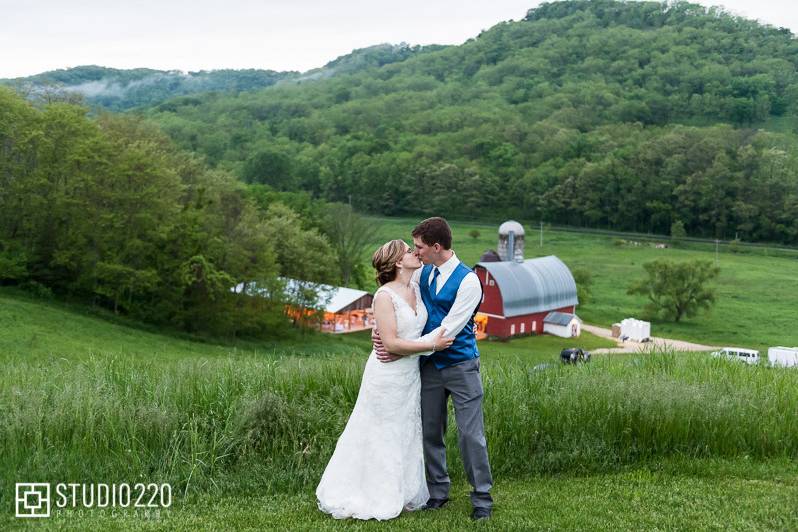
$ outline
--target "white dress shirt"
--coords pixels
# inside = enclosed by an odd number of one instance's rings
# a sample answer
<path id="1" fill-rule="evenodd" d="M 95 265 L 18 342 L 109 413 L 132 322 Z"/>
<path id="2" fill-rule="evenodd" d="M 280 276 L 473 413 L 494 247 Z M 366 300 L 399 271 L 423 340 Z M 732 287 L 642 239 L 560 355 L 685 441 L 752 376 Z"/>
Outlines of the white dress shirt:
<path id="1" fill-rule="evenodd" d="M 463 279 L 459 287 L 453 304 L 449 312 L 441 322 L 441 326 L 423 336 L 422 340 L 427 341 L 437 336 L 442 326 L 445 330 L 446 337 L 453 337 L 460 333 L 471 318 L 482 297 L 482 291 L 480 282 L 475 272 L 469 272 Z M 460 262 L 455 253 L 443 264 L 438 267 L 439 273 L 436 283 L 436 294 L 438 294 Z M 420 284 L 422 267 L 414 273 L 412 280 Z M 430 273 L 428 282 L 431 286 L 435 265 Z"/>

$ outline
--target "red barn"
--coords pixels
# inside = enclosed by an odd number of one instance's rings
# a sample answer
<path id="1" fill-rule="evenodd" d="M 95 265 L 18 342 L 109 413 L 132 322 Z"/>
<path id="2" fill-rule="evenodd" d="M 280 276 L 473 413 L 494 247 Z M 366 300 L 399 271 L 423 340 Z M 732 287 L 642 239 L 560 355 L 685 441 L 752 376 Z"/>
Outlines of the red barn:
<path id="1" fill-rule="evenodd" d="M 485 261 L 476 264 L 474 270 L 481 282 L 484 294 L 479 313 L 488 316 L 484 332 L 488 335 L 503 338 L 519 335 L 543 333 L 544 320 L 551 311 L 573 314 L 578 303 L 576 285 L 574 278 L 567 266 L 555 255 L 525 260 Z"/>

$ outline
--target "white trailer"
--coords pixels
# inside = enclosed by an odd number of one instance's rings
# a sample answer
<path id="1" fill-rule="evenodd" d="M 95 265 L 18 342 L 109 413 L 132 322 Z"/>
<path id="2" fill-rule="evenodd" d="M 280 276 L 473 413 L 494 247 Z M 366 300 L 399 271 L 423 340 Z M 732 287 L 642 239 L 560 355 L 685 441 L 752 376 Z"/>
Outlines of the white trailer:
<path id="1" fill-rule="evenodd" d="M 772 347 L 768 349 L 768 360 L 771 366 L 776 366 L 787 367 L 798 366 L 798 347 Z"/>
<path id="2" fill-rule="evenodd" d="M 635 342 L 642 342 L 650 338 L 650 322 L 630 318 L 620 321 L 620 334 L 622 339 L 628 339 Z"/>

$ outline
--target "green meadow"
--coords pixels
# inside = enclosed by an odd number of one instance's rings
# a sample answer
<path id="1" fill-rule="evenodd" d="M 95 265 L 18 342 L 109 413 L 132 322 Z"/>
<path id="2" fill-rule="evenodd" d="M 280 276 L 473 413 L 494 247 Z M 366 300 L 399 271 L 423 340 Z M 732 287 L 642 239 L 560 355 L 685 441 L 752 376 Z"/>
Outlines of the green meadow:
<path id="1" fill-rule="evenodd" d="M 798 44 L 794 31 L 746 19 L 724 8 L 679 1 L 547 0 L 456 45 L 382 44 L 360 48 L 305 73 L 230 69 L 190 72 L 82 66 L 0 82 L 0 529 L 63 530 L 468 530 L 798 530 L 798 368 L 774 368 L 765 363 L 768 346 L 798 346 Z M 676 323 L 653 319 L 651 335 L 706 344 L 759 349 L 764 363 L 753 365 L 665 348 L 593 356 L 588 364 L 562 365 L 558 354 L 566 347 L 608 348 L 615 342 L 586 333 L 572 340 L 543 335 L 479 342 L 486 434 L 495 487 L 493 519 L 473 524 L 453 412 L 446 436 L 453 500 L 441 511 L 408 513 L 385 523 L 334 520 L 318 510 L 314 491 L 354 407 L 371 344 L 369 331 L 335 336 L 291 327 L 282 302 L 240 299 L 228 288 L 246 280 L 273 294 L 279 276 L 356 285 L 375 248 L 395 237 L 411 242 L 411 230 L 423 216 L 387 218 L 409 213 L 441 213 L 452 219 L 455 252 L 470 267 L 498 243 L 498 226 L 508 218 L 526 216 L 525 258 L 554 255 L 592 277 L 592 296 L 576 309 L 583 322 L 604 327 L 641 314 L 646 300 L 626 292 L 654 259 L 714 261 L 720 269 L 712 310 Z M 168 508 L 53 508 L 49 519 L 17 519 L 17 483 L 169 485 Z M 35 11 L 23 37 L 63 26 L 58 47 L 119 52 L 112 24 L 122 22 L 126 39 L 139 20 L 110 13 L 115 3 L 72 3 L 67 17 L 52 21 Z M 247 26 L 211 6 L 182 10 L 138 2 L 134 13 L 159 19 L 160 29 L 218 47 L 230 21 L 239 45 L 248 41 Z M 258 18 L 257 1 L 245 8 L 255 32 L 276 23 L 289 30 L 297 51 L 313 52 L 301 21 L 279 17 L 307 13 L 301 4 Z M 348 28 L 346 5 L 312 5 L 305 19 L 324 17 L 325 28 Z M 174 38 L 149 30 L 139 58 L 146 67 L 148 48 L 169 64 Z M 651 234 L 612 233 L 598 228 L 689 234 L 675 247 Z M 368 228 L 377 229 L 365 250 L 352 245 Z M 270 63 L 269 43 L 258 38 L 260 66 Z M 339 31 L 325 35 L 324 48 L 336 50 Z M 8 50 L 9 63 L 36 49 Z M 202 46 L 192 45 L 192 60 L 204 64 Z M 380 28 L 357 17 L 365 36 Z M 97 35 L 78 24 L 87 20 L 102 31 Z M 696 237 L 735 239 L 720 245 Z M 408 15 L 419 7 L 404 1 Z"/>
<path id="2" fill-rule="evenodd" d="M 764 354 L 769 346 L 798 346 L 798 329 L 795 325 L 798 312 L 798 250 L 794 253 L 767 254 L 767 249 L 740 247 L 741 253 L 722 251 L 717 256 L 721 271 L 717 283 L 717 302 L 710 312 L 675 323 L 652 320 L 652 335 L 712 345 L 726 345 L 758 349 Z M 620 238 L 544 229 L 541 247 L 539 228 L 524 224 L 526 231 L 525 258 L 556 255 L 571 268 L 585 268 L 593 277 L 592 301 L 577 308 L 577 313 L 585 322 L 606 327 L 627 317 L 639 317 L 645 301 L 643 297 L 627 295 L 626 290 L 633 279 L 644 277 L 642 264 L 660 258 L 678 261 L 699 259 L 715 261 L 716 254 L 712 246 L 658 249 L 642 239 L 639 246 L 629 243 L 621 245 L 620 240 L 635 241 L 634 237 Z M 469 265 L 475 264 L 486 249 L 496 249 L 498 228 L 503 219 L 492 225 L 452 221 L 453 246 L 459 258 Z M 374 218 L 374 223 L 380 228 L 374 246 L 393 238 L 403 238 L 412 243 L 410 233 L 418 219 Z M 475 240 L 468 233 L 475 229 L 481 233 Z"/>
<path id="3" fill-rule="evenodd" d="M 368 334 L 337 336 L 310 334 L 279 342 L 215 342 L 168 334 L 62 304 L 35 300 L 8 288 L 0 290 L 0 355 L 3 367 L 0 389 L 1 506 L 6 510 L 4 525 L 76 529 L 333 529 L 342 525 L 316 511 L 313 492 L 356 398 L 369 343 Z M 549 337 L 528 337 L 507 342 L 482 342 L 485 412 L 497 503 L 494 519 L 479 526 L 499 530 L 569 528 L 594 529 L 685 528 L 710 529 L 794 529 L 798 524 L 798 419 L 798 372 L 733 364 L 701 354 L 657 353 L 595 357 L 589 365 L 559 366 L 557 353 L 573 341 Z M 155 515 L 132 511 L 59 510 L 48 520 L 25 520 L 13 518 L 13 483 L 28 482 L 169 482 L 174 492 L 173 506 Z M 457 450 L 455 426 L 448 431 L 454 503 L 439 513 L 409 513 L 389 523 L 354 523 L 355 529 L 457 529 L 468 525 L 467 488 Z M 608 345 L 606 341 L 586 334 L 579 343 L 591 349 Z"/>

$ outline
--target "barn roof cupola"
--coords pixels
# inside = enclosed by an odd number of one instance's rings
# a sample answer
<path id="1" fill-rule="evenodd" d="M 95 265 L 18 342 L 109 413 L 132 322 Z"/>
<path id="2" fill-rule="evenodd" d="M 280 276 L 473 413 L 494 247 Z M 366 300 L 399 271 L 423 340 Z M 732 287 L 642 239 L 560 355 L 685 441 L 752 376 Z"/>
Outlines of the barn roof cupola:
<path id="1" fill-rule="evenodd" d="M 503 223 L 499 228 L 498 254 L 502 261 L 524 262 L 524 238 L 525 232 L 521 224 L 513 220 L 510 220 Z"/>

